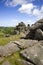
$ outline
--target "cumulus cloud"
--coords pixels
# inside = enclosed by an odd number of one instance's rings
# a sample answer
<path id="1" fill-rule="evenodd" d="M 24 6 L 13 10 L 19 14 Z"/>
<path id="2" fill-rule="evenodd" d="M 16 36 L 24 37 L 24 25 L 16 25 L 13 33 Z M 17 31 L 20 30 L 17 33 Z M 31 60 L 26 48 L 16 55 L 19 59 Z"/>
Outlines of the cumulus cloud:
<path id="1" fill-rule="evenodd" d="M 8 6 L 17 6 L 18 4 L 23 5 L 21 4 L 26 4 L 28 2 L 25 0 L 6 0 L 5 4 Z"/>
<path id="2" fill-rule="evenodd" d="M 43 13 L 43 5 L 41 8 L 41 12 Z"/>
<path id="3" fill-rule="evenodd" d="M 32 14 L 32 9 L 36 8 L 36 6 L 35 6 L 31 3 L 27 4 L 25 4 L 21 6 L 18 10 L 19 11 L 22 13 Z"/>
<path id="4" fill-rule="evenodd" d="M 38 9 L 34 9 L 33 11 L 33 15 L 38 16 L 41 14 L 40 10 Z"/>
<path id="5" fill-rule="evenodd" d="M 32 3 L 27 3 L 29 4 L 24 4 L 17 10 L 21 13 L 25 13 L 29 15 L 35 16 L 37 18 L 43 18 L 43 7 L 42 5 L 40 9 L 39 10 L 38 6 L 37 6 Z"/>
<path id="6" fill-rule="evenodd" d="M 29 3 L 33 1 L 36 1 L 34 0 L 2 0 L 6 2 L 4 3 L 8 6 L 17 6 L 19 4 L 20 5 Z"/>
<path id="7" fill-rule="evenodd" d="M 36 19 L 40 19 L 43 18 L 43 5 L 40 10 L 38 9 L 34 9 L 33 11 L 33 15 L 34 15 L 38 18 Z"/>

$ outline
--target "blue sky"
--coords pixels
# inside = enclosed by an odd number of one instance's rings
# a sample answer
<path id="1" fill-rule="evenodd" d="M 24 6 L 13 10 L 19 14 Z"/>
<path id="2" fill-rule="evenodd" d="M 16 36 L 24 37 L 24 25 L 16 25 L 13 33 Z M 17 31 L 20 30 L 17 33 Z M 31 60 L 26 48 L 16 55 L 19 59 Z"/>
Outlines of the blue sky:
<path id="1" fill-rule="evenodd" d="M 38 20 L 42 18 L 43 18 L 43 0 L 0 0 L 0 26 L 16 26 L 19 22 L 23 21 L 26 25 L 28 24 L 32 24 Z"/>

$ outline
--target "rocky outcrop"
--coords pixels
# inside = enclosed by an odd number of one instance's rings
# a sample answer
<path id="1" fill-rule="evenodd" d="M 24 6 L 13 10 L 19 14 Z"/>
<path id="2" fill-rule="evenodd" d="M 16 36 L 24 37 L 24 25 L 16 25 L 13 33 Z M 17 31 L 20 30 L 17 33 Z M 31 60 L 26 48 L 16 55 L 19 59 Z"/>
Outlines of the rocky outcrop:
<path id="1" fill-rule="evenodd" d="M 35 33 L 35 38 L 34 39 L 38 40 L 36 39 L 41 40 L 43 39 L 43 31 L 41 29 L 37 29 Z"/>
<path id="2" fill-rule="evenodd" d="M 38 41 L 34 40 L 26 40 L 23 39 L 13 42 L 18 45 L 19 48 L 23 49 L 34 46 L 36 44 L 38 44 Z"/>
<path id="3" fill-rule="evenodd" d="M 41 19 L 38 21 L 30 27 L 30 31 L 26 36 L 25 38 L 28 39 L 28 38 L 32 39 L 43 40 L 43 19 Z M 37 35 L 38 35 L 38 36 L 37 37 Z"/>
<path id="4" fill-rule="evenodd" d="M 40 19 L 40 20 L 36 22 L 36 23 L 31 26 L 30 30 L 34 30 L 39 29 L 43 30 L 43 19 Z"/>
<path id="5" fill-rule="evenodd" d="M 22 33 L 27 34 L 30 28 L 30 25 L 28 23 L 27 27 L 24 22 L 21 22 L 15 27 L 14 34 L 18 34 Z"/>
<path id="6" fill-rule="evenodd" d="M 16 30 L 16 34 L 19 34 L 22 32 L 25 33 L 26 27 L 26 25 L 22 22 L 20 22 L 16 27 L 16 28 L 14 32 L 14 34 Z M 18 33 L 18 32 L 19 32 L 20 33 Z"/>

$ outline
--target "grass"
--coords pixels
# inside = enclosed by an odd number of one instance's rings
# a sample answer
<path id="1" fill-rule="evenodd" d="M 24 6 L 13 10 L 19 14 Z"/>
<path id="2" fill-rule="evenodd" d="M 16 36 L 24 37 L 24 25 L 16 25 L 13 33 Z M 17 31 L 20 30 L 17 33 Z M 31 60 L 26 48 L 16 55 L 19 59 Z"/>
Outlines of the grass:
<path id="1" fill-rule="evenodd" d="M 4 33 L 0 31 L 0 37 L 3 37 L 4 35 Z"/>
<path id="2" fill-rule="evenodd" d="M 4 57 L 4 59 L 0 64 L 1 65 L 3 65 L 1 64 L 5 61 L 9 61 L 11 65 L 23 65 L 17 60 L 19 59 L 23 59 L 20 55 L 21 48 L 20 51 L 16 52 L 10 56 L 6 57 Z M 10 42 L 10 41 L 14 41 L 20 39 L 21 36 L 22 38 L 22 34 L 18 35 L 13 35 L 12 37 L 12 35 L 9 37 L 0 37 L 0 46 L 3 45 L 4 45 Z"/>
<path id="3" fill-rule="evenodd" d="M 10 41 L 14 41 L 20 39 L 20 37 L 23 35 L 12 35 L 9 37 L 0 37 L 0 45 L 4 45 L 10 42 Z"/>

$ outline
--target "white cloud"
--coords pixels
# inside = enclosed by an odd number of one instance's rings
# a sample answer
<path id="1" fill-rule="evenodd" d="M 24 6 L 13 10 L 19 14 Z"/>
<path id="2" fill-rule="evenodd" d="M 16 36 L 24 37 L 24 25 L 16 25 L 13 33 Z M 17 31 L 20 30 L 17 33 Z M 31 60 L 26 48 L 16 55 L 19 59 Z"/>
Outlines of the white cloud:
<path id="1" fill-rule="evenodd" d="M 41 14 L 40 10 L 38 9 L 34 9 L 33 11 L 33 15 L 38 16 Z"/>
<path id="2" fill-rule="evenodd" d="M 6 2 L 4 3 L 8 6 L 17 6 L 19 4 L 20 5 L 29 3 L 33 1 L 36 1 L 34 0 L 2 0 Z"/>
<path id="3" fill-rule="evenodd" d="M 32 14 L 32 9 L 33 9 L 37 6 L 35 6 L 31 3 L 27 4 L 25 4 L 21 6 L 18 10 L 19 11 L 22 13 Z"/>
<path id="4" fill-rule="evenodd" d="M 43 5 L 40 10 L 38 9 L 34 9 L 33 14 L 34 15 L 35 15 L 37 19 L 39 19 L 43 18 Z"/>
<path id="5" fill-rule="evenodd" d="M 43 5 L 41 8 L 41 13 L 43 13 Z"/>
<path id="6" fill-rule="evenodd" d="M 33 3 L 28 3 L 30 4 L 24 4 L 17 10 L 21 13 L 26 13 L 26 14 L 34 16 L 36 20 L 38 20 L 42 18 L 43 18 L 43 7 L 42 5 L 40 9 L 39 10 L 38 6 L 33 5 Z M 32 23 L 31 20 L 30 23 Z M 29 21 L 28 20 L 28 22 L 29 22 Z"/>
<path id="7" fill-rule="evenodd" d="M 8 6 L 17 6 L 18 4 L 23 5 L 21 4 L 26 4 L 28 2 L 25 0 L 15 0 L 9 1 L 11 0 L 6 0 L 5 4 Z"/>
<path id="8" fill-rule="evenodd" d="M 37 19 L 40 15 L 40 19 L 41 18 L 43 17 L 43 7 L 42 5 L 41 9 L 37 8 L 38 6 L 32 4 L 34 3 L 28 3 L 30 4 L 24 4 L 17 10 L 21 13 L 25 13 L 29 15 L 33 15 L 36 16 Z"/>

